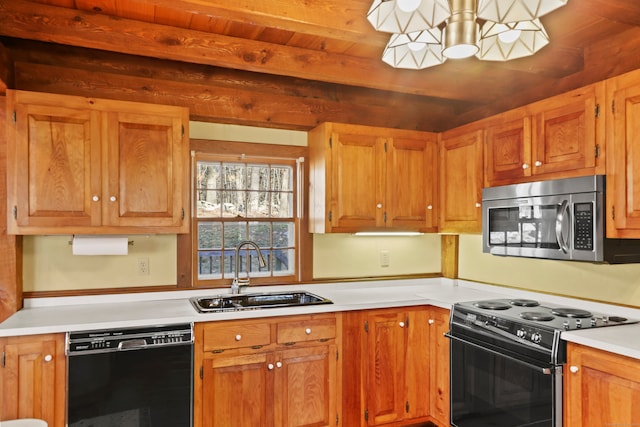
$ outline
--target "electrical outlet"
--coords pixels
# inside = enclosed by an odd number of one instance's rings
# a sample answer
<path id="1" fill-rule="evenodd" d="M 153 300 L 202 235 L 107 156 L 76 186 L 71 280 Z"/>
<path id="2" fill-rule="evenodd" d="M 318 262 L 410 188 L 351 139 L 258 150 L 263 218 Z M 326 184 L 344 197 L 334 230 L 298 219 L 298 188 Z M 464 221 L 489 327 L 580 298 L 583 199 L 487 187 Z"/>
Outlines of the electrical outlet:
<path id="1" fill-rule="evenodd" d="M 388 250 L 381 250 L 380 253 L 380 266 L 383 267 L 389 267 L 390 263 L 390 254 Z"/>
<path id="2" fill-rule="evenodd" d="M 137 268 L 138 274 L 142 275 L 146 275 L 150 274 L 149 267 L 149 258 L 147 257 L 139 257 L 137 261 Z"/>

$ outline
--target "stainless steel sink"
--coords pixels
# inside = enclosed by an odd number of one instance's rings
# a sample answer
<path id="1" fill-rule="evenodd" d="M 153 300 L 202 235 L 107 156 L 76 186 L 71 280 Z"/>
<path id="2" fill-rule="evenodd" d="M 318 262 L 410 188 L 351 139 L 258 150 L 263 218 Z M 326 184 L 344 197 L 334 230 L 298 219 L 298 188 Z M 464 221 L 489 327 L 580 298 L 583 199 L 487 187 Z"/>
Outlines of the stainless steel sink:
<path id="1" fill-rule="evenodd" d="M 194 297 L 189 300 L 197 311 L 202 313 L 232 311 L 252 310 L 283 307 L 316 305 L 319 304 L 332 304 L 331 300 L 319 296 L 305 291 L 292 291 L 288 292 L 274 292 L 231 295 L 218 295 L 210 297 Z"/>

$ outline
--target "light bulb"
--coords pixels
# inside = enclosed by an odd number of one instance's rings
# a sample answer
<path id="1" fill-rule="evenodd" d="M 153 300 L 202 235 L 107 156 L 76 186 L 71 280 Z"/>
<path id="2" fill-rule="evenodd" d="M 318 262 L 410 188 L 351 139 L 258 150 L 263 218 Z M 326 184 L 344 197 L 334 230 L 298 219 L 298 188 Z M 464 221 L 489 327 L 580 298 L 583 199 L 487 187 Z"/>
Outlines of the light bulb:
<path id="1" fill-rule="evenodd" d="M 421 0 L 396 0 L 396 3 L 399 9 L 404 12 L 409 13 L 410 13 L 416 10 L 419 6 L 421 2 Z"/>
<path id="2" fill-rule="evenodd" d="M 498 34 L 498 39 L 504 43 L 512 43 L 516 41 L 520 36 L 521 34 L 521 30 L 513 29 L 511 30 L 505 31 Z"/>
<path id="3" fill-rule="evenodd" d="M 442 54 L 446 57 L 452 59 L 461 59 L 465 58 L 470 57 L 476 54 L 479 50 L 477 46 L 472 44 L 459 44 L 447 48 L 442 51 Z"/>

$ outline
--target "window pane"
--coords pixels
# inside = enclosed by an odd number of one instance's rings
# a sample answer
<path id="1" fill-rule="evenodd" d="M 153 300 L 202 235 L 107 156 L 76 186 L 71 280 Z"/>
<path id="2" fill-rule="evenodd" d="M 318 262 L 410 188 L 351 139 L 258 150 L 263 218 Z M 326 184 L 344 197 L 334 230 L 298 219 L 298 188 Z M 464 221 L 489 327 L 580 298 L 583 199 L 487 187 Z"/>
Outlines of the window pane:
<path id="1" fill-rule="evenodd" d="M 263 192 L 259 192 L 251 191 L 247 193 L 248 203 L 247 218 L 268 218 L 270 211 L 270 204 L 269 193 Z"/>
<path id="2" fill-rule="evenodd" d="M 196 203 L 197 213 L 197 217 L 201 218 L 220 217 L 221 213 L 221 209 L 220 192 L 213 190 L 197 190 L 197 199 Z"/>
<path id="3" fill-rule="evenodd" d="M 222 213 L 222 217 L 228 218 L 231 217 L 237 217 L 244 204 L 243 197 L 243 193 L 235 191 L 224 191 L 222 194 L 222 204 L 221 209 Z"/>
<path id="4" fill-rule="evenodd" d="M 222 185 L 221 163 L 197 162 L 196 189 L 220 189 Z"/>
<path id="5" fill-rule="evenodd" d="M 273 223 L 272 226 L 273 233 L 272 238 L 272 247 L 277 248 L 294 247 L 295 238 L 294 234 L 295 226 L 293 222 L 289 222 L 285 223 Z"/>
<path id="6" fill-rule="evenodd" d="M 251 222 L 248 224 L 249 230 L 249 239 L 256 242 L 261 249 L 271 247 L 271 223 L 267 222 Z"/>
<path id="7" fill-rule="evenodd" d="M 288 166 L 272 166 L 271 171 L 271 180 L 270 189 L 276 191 L 292 191 L 293 189 L 292 185 L 293 173 L 293 169 Z"/>
<path id="8" fill-rule="evenodd" d="M 246 174 L 246 166 L 243 164 L 237 164 L 225 163 L 223 169 L 223 181 L 225 189 L 234 190 L 242 190 L 246 188 L 246 182 L 245 184 Z"/>
<path id="9" fill-rule="evenodd" d="M 224 222 L 224 248 L 227 249 L 228 248 L 233 249 L 242 241 L 247 240 L 247 222 Z"/>
<path id="10" fill-rule="evenodd" d="M 249 165 L 247 169 L 247 174 L 248 180 L 246 189 L 250 190 L 257 191 L 265 191 L 269 189 L 269 169 L 270 169 L 268 165 Z"/>
<path id="11" fill-rule="evenodd" d="M 274 276 L 279 275 L 290 275 L 294 273 L 295 259 L 295 254 L 293 249 L 286 249 L 282 250 L 272 250 L 273 258 L 272 262 L 273 274 Z"/>
<path id="12" fill-rule="evenodd" d="M 198 254 L 198 279 L 217 279 L 222 278 L 222 251 L 200 251 Z"/>
<path id="13" fill-rule="evenodd" d="M 214 222 L 198 222 L 198 249 L 218 249 L 222 247 L 222 224 Z"/>
<path id="14" fill-rule="evenodd" d="M 271 217 L 278 218 L 293 218 L 293 193 L 274 193 L 272 195 L 271 204 L 270 202 L 272 208 L 271 213 Z"/>

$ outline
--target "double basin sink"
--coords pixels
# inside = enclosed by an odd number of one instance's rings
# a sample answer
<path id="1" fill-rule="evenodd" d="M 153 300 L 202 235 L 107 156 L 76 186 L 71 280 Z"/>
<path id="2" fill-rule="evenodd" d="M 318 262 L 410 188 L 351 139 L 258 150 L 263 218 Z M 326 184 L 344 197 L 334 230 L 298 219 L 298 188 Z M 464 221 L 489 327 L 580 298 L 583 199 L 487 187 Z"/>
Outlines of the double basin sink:
<path id="1" fill-rule="evenodd" d="M 331 300 L 322 297 L 306 291 L 290 291 L 288 292 L 274 292 L 242 294 L 230 294 L 202 297 L 194 297 L 189 300 L 198 312 L 203 313 L 234 311 L 255 310 L 273 308 L 302 306 L 306 306 L 322 304 L 332 304 Z"/>

